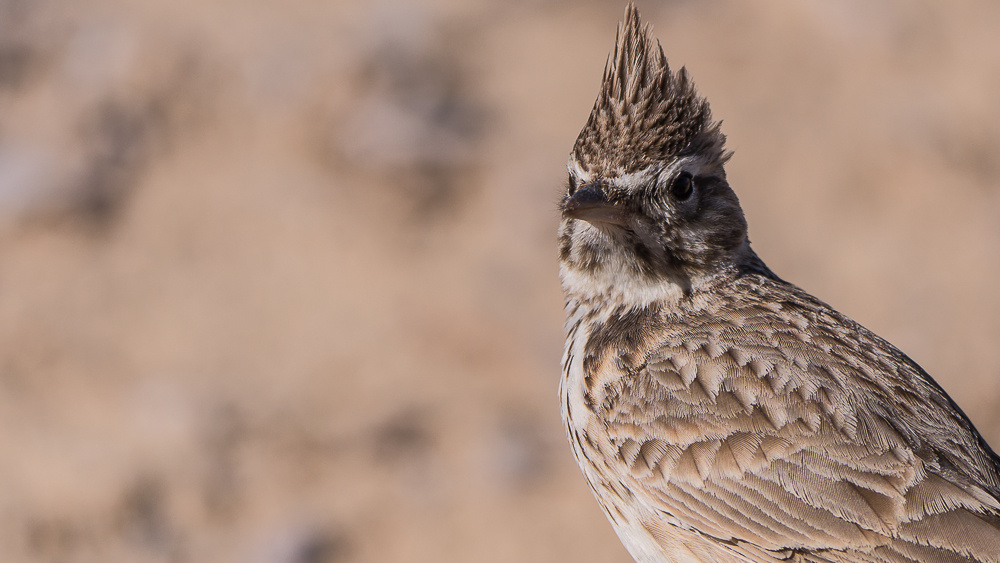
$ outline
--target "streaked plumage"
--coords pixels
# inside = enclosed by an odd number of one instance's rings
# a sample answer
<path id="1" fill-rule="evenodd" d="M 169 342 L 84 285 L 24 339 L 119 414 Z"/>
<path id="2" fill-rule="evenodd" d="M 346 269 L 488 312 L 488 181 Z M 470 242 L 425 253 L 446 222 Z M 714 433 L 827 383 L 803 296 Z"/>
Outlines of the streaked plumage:
<path id="1" fill-rule="evenodd" d="M 1000 461 L 963 413 L 929 375 L 895 347 L 812 296 L 775 276 L 751 250 L 739 202 L 726 181 L 724 137 L 684 70 L 670 72 L 661 49 L 630 4 L 593 111 L 571 154 L 560 236 L 561 275 L 567 299 L 568 333 L 560 390 L 567 433 L 582 471 L 626 547 L 638 562 L 1000 562 Z"/>

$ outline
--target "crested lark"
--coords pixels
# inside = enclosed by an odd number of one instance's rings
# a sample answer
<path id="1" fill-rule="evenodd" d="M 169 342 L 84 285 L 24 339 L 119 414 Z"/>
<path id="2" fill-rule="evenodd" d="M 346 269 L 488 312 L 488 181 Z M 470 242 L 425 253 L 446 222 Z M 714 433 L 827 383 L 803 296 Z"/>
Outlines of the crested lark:
<path id="1" fill-rule="evenodd" d="M 1000 461 L 963 413 L 929 375 L 894 346 L 807 293 L 775 276 L 750 248 L 743 211 L 726 179 L 724 137 L 684 70 L 670 72 L 661 48 L 629 5 L 596 104 L 572 151 L 560 233 L 561 276 L 566 298 L 568 336 L 560 388 L 563 416 L 573 451 L 590 486 L 629 552 L 638 562 L 1000 562 Z"/>

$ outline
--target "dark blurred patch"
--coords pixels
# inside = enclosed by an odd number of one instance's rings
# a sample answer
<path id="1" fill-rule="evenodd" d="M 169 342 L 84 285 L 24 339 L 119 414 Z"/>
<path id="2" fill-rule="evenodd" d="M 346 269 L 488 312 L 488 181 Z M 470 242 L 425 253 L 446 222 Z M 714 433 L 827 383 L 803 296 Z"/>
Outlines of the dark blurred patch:
<path id="1" fill-rule="evenodd" d="M 152 78 L 126 88 L 110 85 L 96 103 L 84 105 L 75 123 L 77 144 L 83 148 L 83 167 L 71 179 L 55 201 L 47 201 L 25 213 L 24 224 L 48 226 L 53 223 L 82 229 L 93 234 L 106 234 L 113 228 L 151 163 L 168 155 L 179 139 L 201 130 L 211 117 L 213 99 L 219 77 L 212 72 L 202 55 L 177 55 L 164 61 L 149 61 L 149 65 L 165 68 Z"/>
<path id="2" fill-rule="evenodd" d="M 287 559 L 287 563 L 330 563 L 347 560 L 350 554 L 350 543 L 346 535 L 335 531 L 314 531 L 303 536 L 293 550 L 291 556 Z"/>
<path id="3" fill-rule="evenodd" d="M 303 459 L 317 459 L 335 457 L 343 454 L 350 445 L 348 440 L 325 433 L 315 427 L 315 419 L 303 420 L 310 415 L 322 418 L 329 415 L 326 410 L 320 415 L 304 414 L 307 410 L 296 404 L 296 408 L 281 410 L 274 414 L 256 421 L 252 429 L 246 429 L 252 435 L 255 442 L 267 443 L 286 454 Z"/>
<path id="4" fill-rule="evenodd" d="M 89 118 L 83 130 L 84 144 L 90 148 L 89 166 L 79 189 L 74 192 L 71 208 L 88 226 L 107 227 L 114 221 L 135 184 L 138 174 L 152 155 L 156 142 L 164 135 L 167 122 L 167 100 L 161 97 L 155 97 L 151 99 L 129 102 L 108 100 L 98 107 Z"/>
<path id="5" fill-rule="evenodd" d="M 45 519 L 43 520 L 29 520 L 26 531 L 28 551 L 36 561 L 67 561 L 75 555 L 89 551 L 98 543 L 91 530 L 86 529 L 71 521 L 60 519 Z"/>
<path id="6" fill-rule="evenodd" d="M 428 422 L 425 415 L 415 409 L 410 408 L 397 413 L 375 429 L 373 438 L 375 458 L 377 462 L 392 466 L 396 466 L 426 456 L 433 447 L 433 437 L 428 427 Z"/>
<path id="7" fill-rule="evenodd" d="M 485 106 L 474 94 L 472 84 L 473 77 L 460 55 L 468 50 L 468 40 L 463 35 L 434 30 L 435 42 L 415 40 L 406 33 L 387 25 L 388 30 L 376 30 L 383 36 L 362 60 L 352 79 L 353 97 L 347 107 L 332 108 L 320 134 L 321 153 L 337 174 L 352 173 L 358 179 L 352 190 L 378 189 L 380 185 L 391 185 L 394 199 L 402 198 L 409 209 L 409 215 L 418 223 L 433 223 L 457 214 L 473 186 L 487 113 Z"/>
<path id="8" fill-rule="evenodd" d="M 990 126 L 998 124 L 982 123 L 977 126 L 959 126 L 950 128 L 938 137 L 938 149 L 951 166 L 965 175 L 971 176 L 982 188 L 993 190 L 1000 188 L 1000 141 L 1000 130 Z"/>
<path id="9" fill-rule="evenodd" d="M 192 54 L 176 62 L 173 70 L 162 82 L 143 94 L 132 97 L 110 97 L 93 109 L 92 113 L 84 118 L 81 133 L 83 146 L 89 147 L 88 167 L 75 193 L 69 209 L 88 226 L 106 228 L 114 222 L 125 205 L 146 166 L 170 148 L 175 137 L 198 123 L 193 114 L 199 113 L 198 107 L 204 105 L 208 90 L 204 85 L 203 77 L 207 72 L 202 61 Z"/>
<path id="10" fill-rule="evenodd" d="M 38 4 L 30 0 L 0 0 L 0 91 L 17 91 L 25 85 L 30 77 L 41 65 L 42 59 L 40 55 L 41 47 L 47 40 L 39 40 L 38 33 L 31 24 Z"/>
<path id="11" fill-rule="evenodd" d="M 353 544 L 347 534 L 338 528 L 319 528 L 307 525 L 294 525 L 288 528 L 280 529 L 274 537 L 267 538 L 260 552 L 249 560 L 261 563 L 332 563 L 346 561 L 354 554 Z"/>
<path id="12" fill-rule="evenodd" d="M 154 554 L 163 559 L 172 561 L 181 559 L 178 536 L 168 514 L 166 485 L 159 479 L 148 475 L 141 476 L 125 491 L 115 519 L 118 532 L 128 542 L 146 552 Z"/>
<path id="13" fill-rule="evenodd" d="M 0 38 L 0 90 L 19 90 L 26 81 L 37 59 L 35 51 L 25 44 L 20 42 L 6 41 Z"/>

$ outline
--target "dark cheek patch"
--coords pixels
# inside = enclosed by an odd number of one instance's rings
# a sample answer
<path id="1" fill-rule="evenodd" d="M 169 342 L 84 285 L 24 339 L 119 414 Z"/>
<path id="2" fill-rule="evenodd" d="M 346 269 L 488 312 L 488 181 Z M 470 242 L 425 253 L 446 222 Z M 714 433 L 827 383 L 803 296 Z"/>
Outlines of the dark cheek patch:
<path id="1" fill-rule="evenodd" d="M 601 256 L 603 251 L 595 245 L 587 243 L 581 246 L 578 251 L 578 261 L 577 266 L 581 269 L 587 272 L 594 272 L 600 268 L 601 262 Z"/>
<path id="2" fill-rule="evenodd" d="M 655 268 L 654 261 L 652 253 L 649 248 L 644 245 L 641 241 L 637 240 L 633 242 L 633 253 L 636 259 L 636 262 L 640 270 L 643 274 L 650 275 L 654 274 Z"/>
<path id="3" fill-rule="evenodd" d="M 564 262 L 568 261 L 570 259 L 572 248 L 572 241 L 573 225 L 569 224 L 560 235 L 558 239 L 560 260 Z"/>

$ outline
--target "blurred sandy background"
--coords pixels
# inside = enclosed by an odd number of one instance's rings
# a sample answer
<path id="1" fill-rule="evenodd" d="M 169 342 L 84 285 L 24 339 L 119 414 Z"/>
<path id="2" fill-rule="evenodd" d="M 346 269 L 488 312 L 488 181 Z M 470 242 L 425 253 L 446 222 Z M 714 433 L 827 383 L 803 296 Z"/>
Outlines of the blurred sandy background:
<path id="1" fill-rule="evenodd" d="M 471 2 L 0 0 L 0 560 L 7 562 L 389 562 L 630 562 L 583 483 L 562 436 L 556 392 L 563 335 L 554 235 L 566 156 L 593 102 L 624 2 L 515 1 Z M 736 149 L 728 174 L 746 209 L 756 249 L 772 268 L 895 342 L 942 382 L 995 446 L 1000 436 L 1000 3 L 891 1 L 649 2 L 638 4 L 675 66 L 687 65 Z"/>

